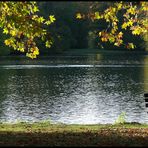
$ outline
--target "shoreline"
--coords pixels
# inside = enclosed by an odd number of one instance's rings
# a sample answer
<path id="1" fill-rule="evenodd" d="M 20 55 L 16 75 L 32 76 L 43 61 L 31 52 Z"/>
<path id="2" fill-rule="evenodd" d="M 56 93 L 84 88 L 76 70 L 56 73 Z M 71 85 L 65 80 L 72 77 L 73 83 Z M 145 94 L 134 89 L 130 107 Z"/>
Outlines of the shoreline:
<path id="1" fill-rule="evenodd" d="M 107 49 L 109 50 L 105 49 L 107 50 L 92 49 L 71 49 L 73 50 L 68 50 L 63 52 L 63 53 L 43 54 L 38 55 L 37 58 L 44 57 L 61 57 L 76 56 L 86 56 L 98 54 L 133 54 L 148 55 L 148 51 L 132 50 L 126 51 L 128 50 L 113 50 Z M 21 55 L 13 54 L 9 54 L 11 55 L 0 55 L 0 58 L 14 57 L 19 58 L 17 57 L 24 58 L 31 59 L 25 56 L 27 55 L 23 55 L 19 54 Z M 78 50 L 78 52 L 76 51 Z"/>
<path id="2" fill-rule="evenodd" d="M 76 125 L 56 124 L 52 124 L 49 122 L 38 122 L 31 124 L 23 122 L 22 123 L 12 124 L 1 123 L 0 126 L 0 146 L 148 146 L 148 124 L 129 123 L 121 124 L 112 124 L 84 125 Z"/>

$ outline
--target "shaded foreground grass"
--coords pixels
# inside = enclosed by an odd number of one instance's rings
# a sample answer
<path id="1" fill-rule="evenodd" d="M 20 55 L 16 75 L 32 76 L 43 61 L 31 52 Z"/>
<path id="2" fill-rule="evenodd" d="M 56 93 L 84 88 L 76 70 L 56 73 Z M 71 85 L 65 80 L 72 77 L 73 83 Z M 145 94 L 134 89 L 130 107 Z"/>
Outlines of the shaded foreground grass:
<path id="1" fill-rule="evenodd" d="M 148 125 L 140 124 L 128 124 L 130 123 L 125 124 L 111 125 L 112 124 L 100 125 L 75 125 L 55 124 L 51 124 L 47 122 L 42 122 L 40 123 L 32 123 L 34 124 L 24 123 L 11 124 L 1 123 L 0 126 L 0 146 L 148 146 Z"/>

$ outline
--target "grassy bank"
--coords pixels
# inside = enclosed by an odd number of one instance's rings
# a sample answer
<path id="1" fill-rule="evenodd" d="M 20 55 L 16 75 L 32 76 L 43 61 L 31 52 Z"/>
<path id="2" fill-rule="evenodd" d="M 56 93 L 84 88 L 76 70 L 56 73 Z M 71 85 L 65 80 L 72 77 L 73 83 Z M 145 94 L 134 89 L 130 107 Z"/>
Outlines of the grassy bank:
<path id="1" fill-rule="evenodd" d="M 27 123 L 9 124 L 4 123 L 0 124 L 0 146 L 148 146 L 148 125 L 140 124 L 131 124 L 109 125 L 111 124 L 105 125 L 76 125 L 54 124 L 50 124 L 47 122 L 43 122 L 41 123 L 35 123 L 31 124 Z"/>

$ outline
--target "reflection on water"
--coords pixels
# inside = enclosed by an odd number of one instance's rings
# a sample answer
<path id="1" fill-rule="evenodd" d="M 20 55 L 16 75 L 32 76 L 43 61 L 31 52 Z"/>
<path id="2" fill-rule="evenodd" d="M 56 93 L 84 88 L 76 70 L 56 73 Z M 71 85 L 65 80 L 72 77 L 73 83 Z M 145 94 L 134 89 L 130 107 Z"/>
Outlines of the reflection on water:
<path id="1" fill-rule="evenodd" d="M 29 122 L 50 119 L 54 122 L 59 122 L 71 124 L 84 124 L 107 123 L 114 123 L 121 112 L 126 111 L 126 120 L 129 122 L 135 122 L 148 123 L 148 115 L 145 108 L 145 105 L 143 96 L 144 92 L 148 91 L 148 67 L 147 56 L 143 57 L 144 56 L 126 56 L 120 57 L 116 55 L 108 56 L 97 55 L 89 57 L 81 58 L 71 57 L 72 61 L 70 64 L 70 59 L 62 58 L 51 64 L 52 59 L 47 59 L 47 60 L 45 65 L 45 59 L 39 61 L 38 64 L 34 62 L 23 65 L 26 60 L 22 61 L 13 61 L 15 65 L 11 65 L 7 60 L 5 65 L 3 60 L 1 61 L 0 70 L 0 121 L 14 122 L 18 120 L 31 121 Z"/>

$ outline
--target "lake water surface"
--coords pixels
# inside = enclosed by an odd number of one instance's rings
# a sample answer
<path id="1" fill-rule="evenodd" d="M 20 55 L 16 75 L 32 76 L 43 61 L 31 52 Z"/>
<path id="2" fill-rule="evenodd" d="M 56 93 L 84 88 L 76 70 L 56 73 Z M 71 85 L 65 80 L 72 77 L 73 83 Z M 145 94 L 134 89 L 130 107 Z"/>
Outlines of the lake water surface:
<path id="1" fill-rule="evenodd" d="M 148 55 L 128 54 L 130 53 L 122 54 L 99 54 L 83 56 L 68 56 L 46 57 L 41 57 L 38 59 L 32 60 L 24 58 L 0 58 L 0 122 L 11 122 L 22 121 L 31 122 L 45 120 L 50 120 L 55 123 L 78 124 L 114 123 L 115 121 L 122 112 L 126 112 L 126 122 L 133 122 L 148 123 L 148 114 L 145 105 L 143 93 L 148 92 Z"/>

